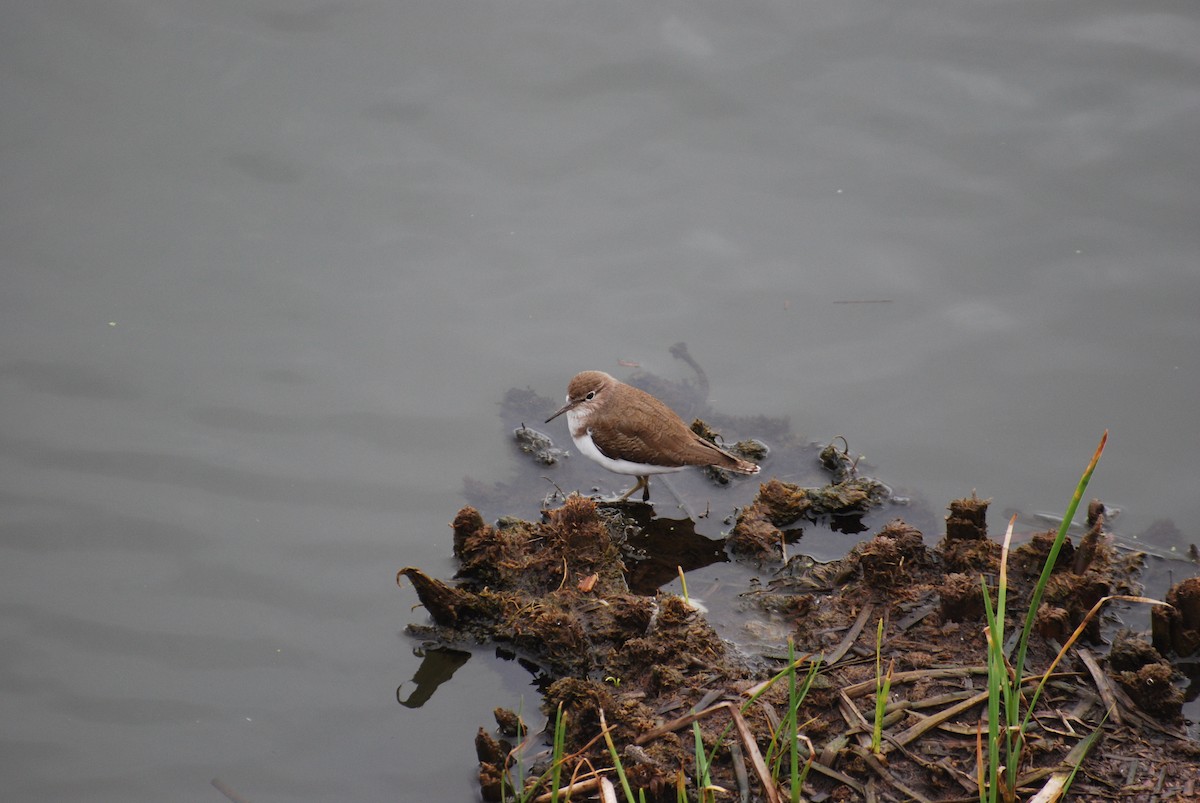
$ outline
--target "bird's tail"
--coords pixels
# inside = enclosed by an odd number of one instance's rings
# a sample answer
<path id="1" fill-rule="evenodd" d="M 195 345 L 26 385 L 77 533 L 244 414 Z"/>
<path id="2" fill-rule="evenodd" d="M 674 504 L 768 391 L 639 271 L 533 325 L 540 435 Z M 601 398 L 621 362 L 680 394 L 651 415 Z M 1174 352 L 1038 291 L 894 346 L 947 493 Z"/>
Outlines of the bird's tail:
<path id="1" fill-rule="evenodd" d="M 750 475 L 757 474 L 760 470 L 760 466 L 732 455 L 728 455 L 732 458 L 733 464 L 729 465 L 723 467 L 738 473 Z"/>

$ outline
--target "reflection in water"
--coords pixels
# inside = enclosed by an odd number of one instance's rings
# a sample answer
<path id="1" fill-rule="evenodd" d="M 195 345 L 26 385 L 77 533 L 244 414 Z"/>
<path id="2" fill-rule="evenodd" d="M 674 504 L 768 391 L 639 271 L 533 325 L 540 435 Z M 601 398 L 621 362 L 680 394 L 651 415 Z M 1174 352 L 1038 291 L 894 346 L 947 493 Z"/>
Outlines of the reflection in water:
<path id="1" fill-rule="evenodd" d="M 630 590 L 637 594 L 652 595 L 662 586 L 676 578 L 680 567 L 686 572 L 716 563 L 729 562 L 722 541 L 715 541 L 695 532 L 695 522 L 690 519 L 671 519 L 652 517 L 652 508 L 644 505 L 634 505 L 625 509 L 625 515 L 638 522 L 641 531 L 629 535 L 627 543 L 637 554 L 637 559 L 626 561 L 628 567 L 627 582 Z"/>
<path id="2" fill-rule="evenodd" d="M 420 708 L 431 698 L 439 686 L 451 679 L 456 671 L 470 659 L 472 653 L 445 647 L 440 647 L 423 651 L 419 649 L 414 650 L 414 654 L 423 659 L 411 681 L 417 686 L 408 697 L 402 697 L 403 684 L 397 687 L 396 696 L 398 703 L 409 708 Z"/>
<path id="3" fill-rule="evenodd" d="M 868 531 L 870 528 L 864 521 L 864 515 L 860 513 L 840 515 L 831 516 L 829 522 L 829 528 L 834 531 L 848 535 L 854 535 Z"/>

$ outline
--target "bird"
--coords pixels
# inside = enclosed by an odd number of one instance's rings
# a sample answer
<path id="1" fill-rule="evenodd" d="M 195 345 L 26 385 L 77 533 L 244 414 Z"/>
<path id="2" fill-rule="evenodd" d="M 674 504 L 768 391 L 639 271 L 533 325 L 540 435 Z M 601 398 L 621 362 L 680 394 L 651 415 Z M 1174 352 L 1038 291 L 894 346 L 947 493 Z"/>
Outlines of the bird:
<path id="1" fill-rule="evenodd" d="M 546 424 L 565 413 L 572 440 L 581 453 L 611 471 L 637 477 L 637 483 L 617 500 L 623 502 L 639 489 L 643 490 L 642 501 L 649 502 L 649 477 L 653 474 L 676 472 L 687 466 L 713 466 L 748 475 L 757 474 L 761 467 L 736 456 L 694 433 L 670 407 L 650 394 L 627 384 L 602 371 L 588 370 L 577 374 L 569 381 L 565 404 L 547 419 Z"/>

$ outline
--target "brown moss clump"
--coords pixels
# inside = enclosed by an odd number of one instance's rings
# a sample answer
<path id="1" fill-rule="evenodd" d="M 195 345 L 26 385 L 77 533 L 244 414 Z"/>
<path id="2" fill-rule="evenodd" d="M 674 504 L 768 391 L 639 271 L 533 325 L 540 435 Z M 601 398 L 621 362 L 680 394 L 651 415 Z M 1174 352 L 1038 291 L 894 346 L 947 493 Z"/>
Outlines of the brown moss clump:
<path id="1" fill-rule="evenodd" d="M 992 541 L 960 540 L 945 540 L 938 547 L 947 571 L 979 575 L 995 576 L 998 572 L 1001 545 Z"/>
<path id="2" fill-rule="evenodd" d="M 780 528 L 772 523 L 769 507 L 757 500 L 740 512 L 734 527 L 725 541 L 732 554 L 745 557 L 776 558 L 782 556 L 782 544 L 784 535 Z"/>
<path id="3" fill-rule="evenodd" d="M 939 589 L 940 611 L 942 621 L 969 622 L 982 622 L 985 610 L 982 586 L 978 577 L 960 573 L 949 573 Z"/>
<path id="4" fill-rule="evenodd" d="M 453 544 L 453 551 L 456 558 L 462 560 L 464 556 L 464 550 L 469 539 L 473 539 L 476 535 L 487 526 L 482 517 L 476 509 L 468 506 L 461 509 L 454 519 L 451 525 L 454 531 Z"/>
<path id="5" fill-rule="evenodd" d="M 1173 721 L 1180 719 L 1184 696 L 1183 692 L 1173 684 L 1174 672 L 1170 665 L 1163 663 L 1153 663 L 1146 665 L 1135 671 L 1122 671 L 1116 676 L 1121 686 L 1140 709 L 1151 715 Z"/>
<path id="6" fill-rule="evenodd" d="M 1059 638 L 1064 639 L 1081 623 L 1092 608 L 1102 598 L 1112 593 L 1111 577 L 1092 573 L 1078 575 L 1066 572 L 1052 574 L 1046 586 L 1043 598 L 1043 606 L 1062 608 L 1068 615 L 1066 632 Z M 1095 616 L 1088 623 L 1083 635 L 1089 640 L 1098 641 L 1100 636 L 1101 617 Z"/>
<path id="7" fill-rule="evenodd" d="M 777 558 L 781 556 L 783 534 L 781 528 L 797 521 L 813 510 L 815 490 L 773 479 L 760 486 L 759 492 L 754 501 L 740 512 L 736 522 L 726 542 L 733 554 L 750 557 Z"/>
<path id="8" fill-rule="evenodd" d="M 1010 552 L 1008 565 L 1010 576 L 1019 578 L 1034 579 L 1038 578 L 1048 558 L 1053 543 L 1056 539 L 1057 533 L 1053 530 L 1036 533 L 1031 536 L 1029 541 L 1018 546 Z M 1055 565 L 1055 570 L 1063 569 L 1072 566 L 1075 549 L 1073 543 L 1068 540 L 1062 544 Z"/>
<path id="9" fill-rule="evenodd" d="M 493 715 L 496 721 L 499 731 L 506 736 L 515 737 L 528 730 L 528 728 L 518 714 L 508 709 L 498 707 L 494 710 Z"/>
<path id="10" fill-rule="evenodd" d="M 578 615 L 559 600 L 549 599 L 542 603 L 533 602 L 505 620 L 508 629 L 507 638 L 517 648 L 526 654 L 534 655 L 565 672 L 576 673 L 586 672 L 593 668 L 589 635 Z"/>
<path id="11" fill-rule="evenodd" d="M 912 584 L 917 576 L 923 573 L 928 564 L 928 556 L 921 532 L 898 520 L 889 524 L 872 539 L 856 546 L 851 552 L 851 558 L 858 561 L 862 583 L 886 593 Z"/>
<path id="12" fill-rule="evenodd" d="M 1108 660 L 1109 667 L 1116 672 L 1136 670 L 1150 663 L 1166 663 L 1163 657 L 1153 646 L 1137 635 L 1129 631 L 1123 630 L 1116 635 L 1109 651 Z"/>
<path id="13" fill-rule="evenodd" d="M 599 572 L 600 591 L 625 591 L 625 582 L 618 547 L 596 509 L 595 503 L 587 497 L 572 496 L 558 509 L 550 512 L 543 524 L 515 521 L 502 528 L 487 525 L 474 507 L 464 507 L 456 516 L 452 524 L 454 535 L 454 553 L 460 564 L 457 575 L 469 588 L 519 589 L 542 594 L 555 590 L 569 577 L 581 578 Z"/>
<path id="14" fill-rule="evenodd" d="M 633 634 L 644 633 L 654 613 L 653 601 L 627 592 L 618 539 L 612 535 L 591 499 L 571 496 L 562 507 L 549 513 L 543 523 L 514 522 L 502 528 L 485 524 L 477 511 L 469 507 L 460 510 L 453 523 L 455 553 L 460 559 L 459 586 L 449 586 L 413 568 L 403 569 L 398 576 L 408 578 L 437 625 L 450 631 L 450 638 L 509 643 L 518 651 L 564 675 L 586 673 L 596 669 Z"/>
<path id="15" fill-rule="evenodd" d="M 1101 599 L 1116 592 L 1118 583 L 1113 571 L 1115 556 L 1110 537 L 1102 531 L 1103 517 L 1096 510 L 1097 503 L 1092 503 L 1092 525 L 1080 541 L 1080 546 L 1072 551 L 1070 540 L 1064 542 L 1043 595 L 1043 607 L 1052 609 L 1038 614 L 1042 634 L 1060 641 L 1067 638 Z M 1049 558 L 1049 549 L 1055 534 L 1046 533 L 1033 537 L 1022 565 L 1025 572 L 1014 579 L 1029 588 L 1040 578 L 1041 568 L 1037 563 L 1038 558 L 1044 563 Z M 1085 638 L 1092 641 L 1100 640 L 1101 618 L 1097 616 L 1089 620 L 1084 633 Z M 1067 612 L 1065 619 L 1058 614 L 1059 610 Z"/>
<path id="16" fill-rule="evenodd" d="M 1190 656 L 1200 650 L 1200 576 L 1183 580 L 1169 589 L 1165 600 L 1171 608 L 1157 606 L 1151 610 L 1153 644 L 1162 653 L 1172 652 L 1182 657 Z"/>
<path id="17" fill-rule="evenodd" d="M 506 741 L 498 741 L 481 727 L 476 734 L 475 743 L 477 759 L 479 763 L 478 779 L 483 800 L 493 803 L 501 801 L 503 787 L 502 778 L 507 757 L 512 748 Z"/>
<path id="18" fill-rule="evenodd" d="M 991 500 L 980 500 L 973 491 L 971 497 L 954 500 L 949 505 L 949 514 L 946 518 L 946 534 L 937 547 L 948 573 L 957 573 L 993 575 L 997 572 L 1001 546 L 987 538 L 986 513 Z"/>
<path id="19" fill-rule="evenodd" d="M 1151 715 L 1173 721 L 1178 720 L 1181 715 L 1184 698 L 1183 692 L 1174 684 L 1176 673 L 1172 667 L 1153 646 L 1135 634 L 1122 630 L 1114 639 L 1108 657 L 1109 670 L 1138 707 Z"/>
<path id="20" fill-rule="evenodd" d="M 1074 629 L 1070 612 L 1061 607 L 1044 604 L 1039 607 L 1034 622 L 1034 626 L 1038 634 L 1047 639 L 1052 639 L 1063 644 L 1070 636 Z"/>
<path id="21" fill-rule="evenodd" d="M 755 558 L 779 558 L 782 554 L 783 528 L 803 519 L 815 520 L 820 517 L 845 516 L 864 513 L 869 509 L 880 505 L 891 496 L 886 487 L 876 481 L 866 478 L 854 478 L 820 487 L 810 488 L 773 479 L 761 485 L 755 500 L 740 512 L 726 542 L 731 552 L 739 556 Z"/>
<path id="22" fill-rule="evenodd" d="M 553 720 L 560 705 L 567 720 L 567 734 L 569 742 L 581 744 L 586 742 L 600 730 L 599 713 L 601 709 L 612 713 L 616 708 L 616 702 L 610 686 L 601 681 L 576 677 L 563 677 L 550 685 L 544 693 L 543 712 Z"/>
<path id="23" fill-rule="evenodd" d="M 551 541 L 551 549 L 557 552 L 564 551 L 570 554 L 581 569 L 592 568 L 611 556 L 611 542 L 606 527 L 597 514 L 595 502 L 588 497 L 572 496 L 559 508 L 548 513 L 548 522 L 542 529 L 542 535 Z"/>
<path id="24" fill-rule="evenodd" d="M 481 586 L 503 584 L 505 576 L 527 559 L 526 544 L 529 538 L 527 528 L 501 530 L 486 524 L 475 508 L 465 507 L 456 516 L 452 524 L 454 533 L 453 551 L 460 564 L 459 576 L 471 578 Z"/>
<path id="25" fill-rule="evenodd" d="M 763 513 L 772 524 L 782 527 L 796 522 L 814 507 L 814 489 L 805 488 L 794 484 L 772 479 L 761 486 L 755 503 L 762 505 Z"/>
<path id="26" fill-rule="evenodd" d="M 757 440 L 750 439 L 738 441 L 728 450 L 739 456 L 757 463 L 761 463 L 769 454 L 769 450 L 766 445 Z"/>
<path id="27" fill-rule="evenodd" d="M 613 652 L 605 668 L 605 674 L 639 686 L 648 685 L 661 692 L 702 685 L 713 677 L 713 668 L 721 668 L 717 674 L 727 675 L 729 667 L 726 645 L 703 616 L 678 597 L 669 596 L 660 598 L 658 612 L 652 628 L 643 636 L 626 640 L 621 649 Z"/>
<path id="28" fill-rule="evenodd" d="M 1094 500 L 1089 507 L 1089 526 L 1071 560 L 1072 570 L 1077 574 L 1082 574 L 1090 570 L 1106 572 L 1112 563 L 1113 553 L 1110 544 L 1111 539 L 1103 530 L 1103 505 Z"/>
<path id="29" fill-rule="evenodd" d="M 973 541 L 987 540 L 986 514 L 991 500 L 980 500 L 973 490 L 971 497 L 954 500 L 949 505 L 949 514 L 946 518 L 946 541 L 960 540 Z"/>

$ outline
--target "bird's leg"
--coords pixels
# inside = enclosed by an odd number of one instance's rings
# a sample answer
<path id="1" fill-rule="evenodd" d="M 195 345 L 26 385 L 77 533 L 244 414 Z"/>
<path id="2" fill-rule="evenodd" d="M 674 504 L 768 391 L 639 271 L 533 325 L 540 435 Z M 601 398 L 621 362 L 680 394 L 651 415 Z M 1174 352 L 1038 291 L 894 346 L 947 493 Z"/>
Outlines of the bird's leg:
<path id="1" fill-rule="evenodd" d="M 648 501 L 649 496 L 648 483 L 648 476 L 638 476 L 636 484 L 616 500 L 618 501 L 627 501 L 631 495 L 640 488 L 644 489 L 643 501 Z"/>

